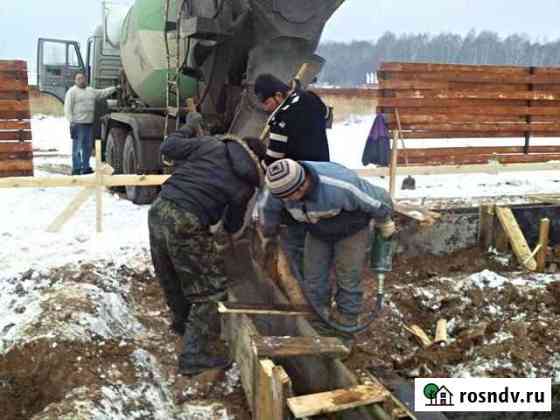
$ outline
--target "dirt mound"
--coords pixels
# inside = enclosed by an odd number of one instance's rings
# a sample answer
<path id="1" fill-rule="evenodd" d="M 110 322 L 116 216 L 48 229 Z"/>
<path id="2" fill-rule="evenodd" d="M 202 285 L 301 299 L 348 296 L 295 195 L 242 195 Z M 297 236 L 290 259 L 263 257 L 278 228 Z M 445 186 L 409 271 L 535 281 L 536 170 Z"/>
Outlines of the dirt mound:
<path id="1" fill-rule="evenodd" d="M 102 263 L 70 265 L 43 272 L 29 271 L 16 278 L 0 279 L 3 293 L 0 297 L 0 409 L 4 419 L 116 419 L 137 418 L 164 419 L 229 419 L 233 413 L 239 419 L 249 418 L 239 382 L 239 371 L 234 367 L 219 378 L 203 377 L 189 379 L 177 377 L 176 368 L 180 338 L 171 334 L 166 309 L 160 289 L 146 260 L 133 267 Z"/>
<path id="2" fill-rule="evenodd" d="M 503 377 L 552 377 L 554 382 L 560 382 L 560 359 L 556 351 L 560 346 L 560 276 L 513 272 L 504 258 L 482 254 L 476 248 L 445 257 L 422 257 L 397 259 L 394 272 L 388 276 L 387 289 L 388 312 L 385 318 L 377 322 L 359 338 L 357 346 L 348 363 L 357 368 L 366 366 L 394 370 L 404 377 L 457 377 L 480 376 Z M 448 322 L 448 345 L 423 349 L 403 325 L 418 324 L 429 336 L 434 337 L 436 321 L 444 317 Z"/>

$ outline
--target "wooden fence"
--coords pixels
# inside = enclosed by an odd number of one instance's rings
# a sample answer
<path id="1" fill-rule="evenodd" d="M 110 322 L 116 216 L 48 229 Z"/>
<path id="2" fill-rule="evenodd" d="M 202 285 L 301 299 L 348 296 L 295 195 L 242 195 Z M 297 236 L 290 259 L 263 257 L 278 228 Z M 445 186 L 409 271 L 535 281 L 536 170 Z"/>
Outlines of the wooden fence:
<path id="1" fill-rule="evenodd" d="M 30 112 L 29 91 L 27 75 L 27 65 L 25 61 L 16 61 L 0 60 L 0 177 L 17 176 L 33 176 L 32 136 L 30 122 Z"/>
<path id="2" fill-rule="evenodd" d="M 546 162 L 560 159 L 560 145 L 550 146 L 531 145 L 531 137 L 560 137 L 560 68 L 545 68 L 502 66 L 483 66 L 389 62 L 382 64 L 378 72 L 379 92 L 377 111 L 384 113 L 390 129 L 399 131 L 409 147 L 417 139 L 446 138 L 522 138 L 525 142 L 503 146 L 429 148 L 408 147 L 398 158 L 398 165 L 456 165 L 485 164 L 491 159 L 503 164 Z"/>

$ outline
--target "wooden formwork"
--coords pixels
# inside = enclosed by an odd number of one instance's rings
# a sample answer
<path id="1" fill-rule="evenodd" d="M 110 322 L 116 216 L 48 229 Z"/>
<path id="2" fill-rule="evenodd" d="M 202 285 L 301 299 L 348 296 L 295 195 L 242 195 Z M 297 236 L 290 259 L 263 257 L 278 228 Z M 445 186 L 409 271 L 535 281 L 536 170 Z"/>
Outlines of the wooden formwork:
<path id="1" fill-rule="evenodd" d="M 248 247 L 236 247 L 229 264 L 228 273 L 233 285 L 230 290 L 230 299 L 222 308 L 224 326 L 223 330 L 234 359 L 240 367 L 242 384 L 254 419 L 263 420 L 275 420 L 311 417 L 318 414 L 336 413 L 336 418 L 341 420 L 406 419 L 442 420 L 446 418 L 439 413 L 417 414 L 412 411 L 412 392 L 405 397 L 398 397 L 367 371 L 359 378 L 338 358 L 348 353 L 336 339 L 320 337 L 308 320 L 314 317 L 307 307 L 295 306 L 292 312 L 286 305 L 294 304 L 287 299 L 277 283 L 270 278 L 253 259 Z M 276 313 L 278 309 L 285 314 Z M 287 271 L 283 275 L 291 276 Z"/>
<path id="2" fill-rule="evenodd" d="M 560 137 L 560 68 L 547 68 L 504 66 L 484 66 L 441 64 L 388 62 L 382 64 L 378 72 L 379 94 L 377 111 L 384 113 L 390 129 L 400 132 L 401 137 L 410 142 L 398 158 L 398 165 L 456 165 L 483 164 L 495 159 L 503 164 L 545 162 L 560 159 L 560 146 L 532 146 L 529 140 L 534 137 Z M 435 138 L 525 138 L 524 145 L 499 146 L 430 148 L 411 147 L 416 139 L 430 139 Z"/>
<path id="3" fill-rule="evenodd" d="M 29 90 L 27 72 L 27 62 L 19 60 L 0 60 L 0 177 L 17 176 L 33 176 L 32 136 L 30 122 L 30 113 Z"/>

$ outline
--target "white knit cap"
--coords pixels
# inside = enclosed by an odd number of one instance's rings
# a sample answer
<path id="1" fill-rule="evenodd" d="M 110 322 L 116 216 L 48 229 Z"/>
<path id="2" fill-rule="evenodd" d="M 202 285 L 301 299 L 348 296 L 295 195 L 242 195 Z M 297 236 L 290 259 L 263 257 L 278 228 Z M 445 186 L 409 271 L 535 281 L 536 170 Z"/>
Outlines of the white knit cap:
<path id="1" fill-rule="evenodd" d="M 305 180 L 305 172 L 302 166 L 294 160 L 288 159 L 283 159 L 274 162 L 268 167 L 266 177 L 266 184 L 273 195 L 282 198 L 289 196 L 300 188 L 303 184 Z"/>

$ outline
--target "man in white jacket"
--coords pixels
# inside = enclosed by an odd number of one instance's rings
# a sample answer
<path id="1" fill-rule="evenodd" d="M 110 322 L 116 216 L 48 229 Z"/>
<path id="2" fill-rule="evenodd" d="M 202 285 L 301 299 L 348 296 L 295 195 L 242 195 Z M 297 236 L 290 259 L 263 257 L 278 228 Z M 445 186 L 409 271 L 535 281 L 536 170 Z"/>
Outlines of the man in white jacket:
<path id="1" fill-rule="evenodd" d="M 75 85 L 66 92 L 64 108 L 65 110 L 65 115 L 70 124 L 70 132 L 72 140 L 72 175 L 88 174 L 93 172 L 89 163 L 93 144 L 93 128 L 94 124 L 95 102 L 108 97 L 117 91 L 118 87 L 111 87 L 104 89 L 95 89 L 87 86 L 87 81 L 84 73 L 77 73 L 75 77 Z"/>

